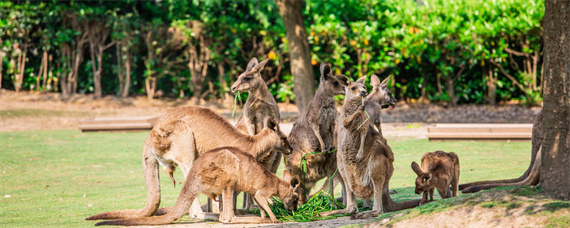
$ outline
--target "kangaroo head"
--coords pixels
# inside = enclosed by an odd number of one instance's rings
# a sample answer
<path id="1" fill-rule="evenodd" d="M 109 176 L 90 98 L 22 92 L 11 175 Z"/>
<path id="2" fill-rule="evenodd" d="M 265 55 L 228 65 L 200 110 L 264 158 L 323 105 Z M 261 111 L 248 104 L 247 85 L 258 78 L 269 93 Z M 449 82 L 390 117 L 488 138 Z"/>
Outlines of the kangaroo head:
<path id="1" fill-rule="evenodd" d="M 332 96 L 345 94 L 344 93 L 344 89 L 348 84 L 349 80 L 347 76 L 341 75 L 333 75 L 332 72 L 331 68 L 328 64 L 323 62 L 320 67 L 320 74 L 321 72 L 320 83 L 319 88 L 323 87 L 327 94 L 332 94 Z"/>
<path id="2" fill-rule="evenodd" d="M 415 191 L 416 194 L 420 194 L 426 191 L 432 187 L 431 182 L 432 178 L 432 174 L 424 172 L 416 162 L 412 162 L 411 166 L 413 171 L 418 175 L 415 182 L 416 186 Z"/>
<path id="3" fill-rule="evenodd" d="M 373 96 L 378 100 L 380 105 L 382 105 L 382 108 L 386 108 L 390 106 L 394 107 L 397 101 L 394 97 L 391 92 L 387 86 L 388 81 L 390 77 L 385 78 L 381 83 L 379 79 L 374 73 L 371 77 L 371 84 L 373 88 L 371 94 L 368 96 Z"/>
<path id="4" fill-rule="evenodd" d="M 356 99 L 361 99 L 367 95 L 367 90 L 364 84 L 366 77 L 362 77 L 354 82 L 350 82 L 346 88 L 345 89 L 345 101 L 348 101 Z"/>
<path id="5" fill-rule="evenodd" d="M 274 143 L 271 149 L 274 151 L 280 152 L 281 153 L 287 155 L 291 154 L 292 150 L 292 148 L 288 142 L 287 137 L 284 133 L 280 131 L 279 124 L 274 120 L 270 117 L 266 117 L 264 120 L 264 130 L 269 132 L 268 137 L 270 137 L 272 142 L 277 142 L 275 143 Z"/>
<path id="6" fill-rule="evenodd" d="M 233 94 L 237 91 L 244 92 L 249 91 L 260 86 L 260 83 L 265 83 L 262 78 L 260 73 L 269 59 L 263 60 L 262 62 L 258 62 L 257 58 L 253 57 L 248 64 L 245 72 L 238 76 L 236 82 L 232 85 L 231 90 Z"/>
<path id="7" fill-rule="evenodd" d="M 299 179 L 297 178 L 292 178 L 294 177 L 290 174 L 289 170 L 285 169 L 283 172 L 283 180 L 287 182 L 291 182 L 293 187 L 293 183 L 296 183 L 294 187 L 293 188 L 293 192 L 295 192 L 297 196 L 297 205 L 301 205 L 307 202 L 307 198 L 305 192 L 304 193 L 304 188 L 302 183 L 299 183 Z"/>
<path id="8" fill-rule="evenodd" d="M 298 191 L 300 186 L 300 181 L 296 178 L 292 178 L 290 181 L 290 185 L 291 187 L 289 192 L 281 199 L 286 209 L 290 211 L 296 210 L 298 205 L 299 199 L 299 195 Z"/>

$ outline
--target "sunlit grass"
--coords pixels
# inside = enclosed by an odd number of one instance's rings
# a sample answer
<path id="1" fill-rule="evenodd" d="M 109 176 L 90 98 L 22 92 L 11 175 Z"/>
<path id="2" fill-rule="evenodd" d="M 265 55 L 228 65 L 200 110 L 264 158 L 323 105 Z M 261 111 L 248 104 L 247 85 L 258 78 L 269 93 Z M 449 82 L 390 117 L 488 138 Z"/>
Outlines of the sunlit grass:
<path id="1" fill-rule="evenodd" d="M 142 173 L 141 154 L 143 142 L 149 132 L 129 133 L 95 133 L 85 134 L 78 131 L 37 131 L 33 132 L 10 132 L 0 133 L 0 222 L 3 227 L 77 227 L 92 226 L 95 222 L 83 220 L 86 216 L 115 209 L 140 208 L 144 206 L 146 199 L 146 192 Z M 397 200 L 420 198 L 412 192 L 415 175 L 409 166 L 412 161 L 419 162 L 423 153 L 440 149 L 457 153 L 460 159 L 461 173 L 460 182 L 465 182 L 493 178 L 517 177 L 527 168 L 530 157 L 530 142 L 429 142 L 425 140 L 405 140 L 389 137 L 388 141 L 395 154 L 395 171 L 389 186 L 398 190 L 398 194 L 391 196 Z M 161 171 L 162 206 L 172 206 L 178 195 L 183 178 L 180 170 L 174 174 L 178 183 L 175 189 L 165 171 Z M 283 165 L 276 174 L 282 177 Z M 336 196 L 340 195 L 340 186 L 336 187 Z M 205 197 L 201 196 L 201 201 L 205 203 Z M 242 205 L 240 197 L 237 205 Z M 321 187 L 322 181 L 315 186 Z"/>

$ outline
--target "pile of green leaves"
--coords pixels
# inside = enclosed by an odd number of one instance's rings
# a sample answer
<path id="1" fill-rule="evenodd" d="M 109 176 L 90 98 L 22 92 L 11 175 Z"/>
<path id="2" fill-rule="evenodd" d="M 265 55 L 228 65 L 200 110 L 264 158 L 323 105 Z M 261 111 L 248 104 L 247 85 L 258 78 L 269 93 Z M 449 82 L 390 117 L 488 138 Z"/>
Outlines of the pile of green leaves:
<path id="1" fill-rule="evenodd" d="M 340 203 L 332 196 L 326 192 L 320 191 L 308 200 L 308 202 L 298 207 L 296 211 L 289 211 L 285 209 L 284 205 L 281 200 L 275 197 L 272 198 L 273 203 L 270 206 L 271 210 L 280 221 L 287 222 L 306 222 L 310 221 L 323 220 L 333 218 L 338 216 L 321 216 L 320 213 L 344 208 L 342 204 Z M 259 209 L 254 212 L 259 214 Z"/>

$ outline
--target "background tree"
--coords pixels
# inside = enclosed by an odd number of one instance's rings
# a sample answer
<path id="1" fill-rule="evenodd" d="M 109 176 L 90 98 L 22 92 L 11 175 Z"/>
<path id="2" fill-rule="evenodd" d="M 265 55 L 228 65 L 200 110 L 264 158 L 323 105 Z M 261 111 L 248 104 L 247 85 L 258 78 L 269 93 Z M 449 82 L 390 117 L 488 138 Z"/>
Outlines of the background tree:
<path id="1" fill-rule="evenodd" d="M 544 46 L 545 44 L 544 98 L 543 117 L 544 115 L 543 130 L 543 144 L 540 183 L 543 190 L 549 195 L 556 198 L 568 200 L 570 199 L 570 118 L 570 65 L 568 60 L 570 59 L 570 43 L 567 41 L 570 36 L 570 8 L 569 1 L 565 0 L 548 0 L 546 4 L 544 27 L 545 33 Z"/>
<path id="2" fill-rule="evenodd" d="M 310 50 L 308 44 L 306 31 L 302 12 L 304 1 L 300 0 L 276 0 L 277 5 L 287 32 L 287 38 L 289 49 L 291 72 L 293 76 L 295 96 L 295 102 L 300 112 L 304 110 L 314 95 L 315 89 L 315 85 L 313 71 L 311 64 Z"/>

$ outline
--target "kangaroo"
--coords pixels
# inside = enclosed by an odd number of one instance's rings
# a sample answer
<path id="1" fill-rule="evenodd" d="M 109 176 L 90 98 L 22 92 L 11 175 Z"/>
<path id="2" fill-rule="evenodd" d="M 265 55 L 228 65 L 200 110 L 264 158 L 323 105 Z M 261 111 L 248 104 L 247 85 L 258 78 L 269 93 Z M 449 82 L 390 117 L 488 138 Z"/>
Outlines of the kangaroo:
<path id="1" fill-rule="evenodd" d="M 462 193 L 471 193 L 496 187 L 507 186 L 538 185 L 540 178 L 541 152 L 542 140 L 542 120 L 543 122 L 542 109 L 534 119 L 533 124 L 531 141 L 532 143 L 531 156 L 531 160 L 529 166 L 522 176 L 512 179 L 497 180 L 485 181 L 481 181 L 463 184 L 459 185 L 459 189 L 462 190 Z"/>
<path id="2" fill-rule="evenodd" d="M 333 137 L 337 112 L 334 99 L 335 95 L 344 94 L 344 88 L 348 83 L 348 77 L 341 75 L 333 75 L 330 66 L 326 63 L 322 63 L 320 67 L 320 83 L 315 95 L 308 105 L 308 107 L 294 124 L 288 139 L 294 151 L 285 158 L 286 171 L 283 178 L 287 179 L 293 177 L 301 179 L 301 190 L 308 190 L 300 195 L 300 203 L 306 202 L 308 194 L 317 181 L 323 178 L 332 176 L 336 169 L 336 157 L 332 151 L 334 147 L 333 142 Z M 306 165 L 306 172 L 302 176 L 300 172 L 301 160 L 305 155 Z"/>
<path id="3" fill-rule="evenodd" d="M 420 200 L 414 200 L 396 203 L 391 198 L 389 194 L 389 181 L 393 173 L 393 154 L 389 146 L 384 141 L 377 131 L 368 131 L 364 132 L 357 128 L 364 122 L 367 117 L 364 112 L 365 108 L 362 104 L 362 99 L 367 93 L 364 84 L 365 77 L 349 84 L 345 89 L 345 100 L 340 112 L 337 122 L 338 130 L 338 137 L 337 164 L 339 173 L 344 181 L 344 186 L 346 190 L 346 208 L 325 213 L 323 215 L 343 214 L 348 213 L 353 214 L 353 218 L 365 218 L 374 217 L 385 211 L 391 211 L 414 207 L 419 204 Z M 358 208 L 356 202 L 356 196 L 364 200 L 374 198 L 373 206 L 371 211 L 358 213 Z M 360 144 L 361 134 L 366 134 L 362 160 L 356 158 Z"/>
<path id="4" fill-rule="evenodd" d="M 248 152 L 258 159 L 271 150 L 289 154 L 291 150 L 286 137 L 280 130 L 278 123 L 267 117 L 265 121 L 266 128 L 258 134 L 253 136 L 242 133 L 230 124 L 226 119 L 209 109 L 194 106 L 169 109 L 164 112 L 151 131 L 144 144 L 142 156 L 144 176 L 147 188 L 147 203 L 144 208 L 137 210 L 120 210 L 102 213 L 86 218 L 88 220 L 144 217 L 153 215 L 158 209 L 160 202 L 160 190 L 158 168 L 159 163 L 171 173 L 179 165 L 186 177 L 198 157 L 205 152 L 219 147 L 232 146 Z M 203 213 L 197 200 L 195 200 L 191 209 L 191 217 L 203 217 Z"/>
<path id="5" fill-rule="evenodd" d="M 448 198 L 452 196 L 456 197 L 458 193 L 458 187 L 460 171 L 458 156 L 452 152 L 448 153 L 441 151 L 437 151 L 424 154 L 421 161 L 421 168 L 415 161 L 410 164 L 412 169 L 418 176 L 415 182 L 416 186 L 415 193 L 418 194 L 424 193 L 420 204 L 428 203 L 428 193 L 429 195 L 429 201 L 433 201 L 433 194 L 435 187 L 442 198 Z"/>
<path id="6" fill-rule="evenodd" d="M 366 96 L 364 103 L 366 112 L 370 115 L 370 121 L 376 128 L 383 138 L 381 127 L 381 109 L 389 107 L 394 107 L 397 101 L 393 96 L 387 85 L 389 77 L 380 82 L 379 78 L 374 74 L 372 74 L 370 82 L 373 88 L 370 94 Z"/>
<path id="7" fill-rule="evenodd" d="M 256 158 L 248 153 L 233 147 L 225 147 L 212 150 L 202 154 L 196 161 L 194 166 L 190 170 L 174 207 L 166 214 L 159 216 L 107 221 L 100 222 L 95 225 L 158 225 L 171 223 L 186 214 L 192 203 L 201 192 L 213 200 L 217 195 L 222 195 L 223 203 L 223 209 L 218 220 L 223 223 L 263 223 L 267 222 L 280 223 L 270 209 L 267 201 L 273 196 L 279 197 L 283 202 L 287 210 L 294 210 L 297 206 L 298 196 L 296 192 L 298 185 L 298 180 L 294 179 L 289 183 L 280 179 L 257 162 Z M 233 194 L 235 190 L 250 193 L 261 207 L 261 217 L 236 217 L 234 213 Z M 271 221 L 266 220 L 266 212 Z"/>
<path id="8" fill-rule="evenodd" d="M 280 115 L 277 103 L 272 95 L 269 91 L 267 86 L 260 73 L 263 68 L 270 59 L 267 59 L 258 63 L 257 58 L 253 57 L 248 64 L 245 72 L 241 74 L 231 88 L 233 94 L 237 91 L 243 92 L 248 91 L 249 95 L 247 100 L 243 109 L 243 115 L 236 124 L 237 128 L 251 135 L 254 135 L 260 132 L 263 128 L 263 120 L 268 116 L 279 123 Z M 259 159 L 262 165 L 274 173 L 276 172 L 281 161 L 281 153 L 275 151 L 267 153 L 267 155 Z M 253 201 L 251 196 L 244 193 L 243 207 L 247 209 L 252 209 L 253 205 Z"/>

